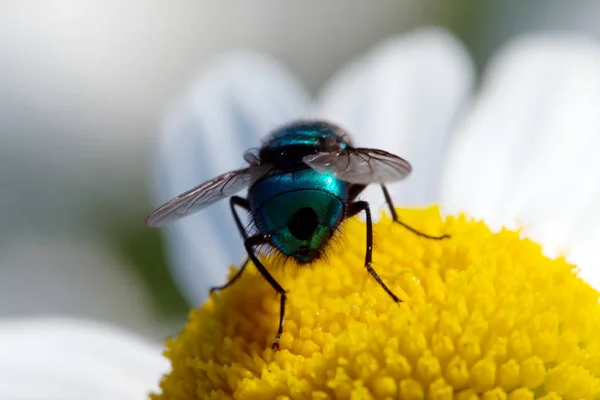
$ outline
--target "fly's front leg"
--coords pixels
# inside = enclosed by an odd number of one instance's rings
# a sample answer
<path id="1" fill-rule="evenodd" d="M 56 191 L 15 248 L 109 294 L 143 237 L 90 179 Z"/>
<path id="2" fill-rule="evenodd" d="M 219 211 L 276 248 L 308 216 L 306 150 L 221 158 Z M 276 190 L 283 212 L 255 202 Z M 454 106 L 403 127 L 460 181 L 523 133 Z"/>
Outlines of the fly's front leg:
<path id="1" fill-rule="evenodd" d="M 396 302 L 400 302 L 402 301 L 388 288 L 375 271 L 372 266 L 372 253 L 373 241 L 372 220 L 369 205 L 366 201 L 358 201 L 351 204 L 348 209 L 348 217 L 352 217 L 362 211 L 365 211 L 366 217 L 367 232 L 366 233 L 366 247 L 365 266 L 370 275 L 372 275 L 379 284 L 392 298 Z"/>
<path id="2" fill-rule="evenodd" d="M 416 229 L 399 220 L 399 218 L 393 205 L 391 197 L 385 185 L 381 185 L 382 190 L 387 204 L 390 210 L 392 217 L 394 221 L 410 231 L 417 235 L 428 239 L 439 240 L 450 238 L 450 235 L 446 234 L 439 236 L 432 236 L 419 231 Z"/>
<path id="3" fill-rule="evenodd" d="M 285 317 L 286 291 L 281 286 L 273 277 L 258 259 L 254 252 L 254 247 L 265 244 L 268 244 L 268 236 L 264 235 L 257 235 L 247 238 L 244 243 L 244 244 L 249 257 L 261 274 L 280 296 L 280 317 L 278 330 L 274 341 L 272 345 L 272 349 L 278 349 L 280 338 L 282 334 Z"/>
<path id="4" fill-rule="evenodd" d="M 247 240 L 248 236 L 243 225 L 238 213 L 237 214 L 236 206 L 240 207 L 246 210 L 246 211 L 250 211 L 250 206 L 248 200 L 244 198 L 237 196 L 232 196 L 230 199 L 230 208 L 235 222 L 238 229 L 244 240 Z M 249 263 L 249 259 L 246 259 L 242 266 L 234 276 L 225 284 L 221 286 L 213 287 L 210 289 L 210 293 L 223 290 L 235 283 L 239 279 L 246 267 Z"/>

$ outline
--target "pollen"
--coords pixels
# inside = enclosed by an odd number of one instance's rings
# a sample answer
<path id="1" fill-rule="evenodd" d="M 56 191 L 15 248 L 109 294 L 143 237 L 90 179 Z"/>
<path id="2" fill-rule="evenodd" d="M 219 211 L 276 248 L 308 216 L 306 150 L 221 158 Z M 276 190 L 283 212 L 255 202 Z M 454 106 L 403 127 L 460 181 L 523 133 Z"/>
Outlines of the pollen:
<path id="1" fill-rule="evenodd" d="M 286 318 L 279 351 L 270 348 L 278 326 L 279 296 L 250 265 L 239 280 L 227 290 L 213 294 L 201 308 L 192 311 L 184 331 L 166 342 L 166 354 L 173 368 L 162 380 L 159 393 L 151 394 L 153 400 L 228 399 L 537 399 L 600 399 L 600 294 L 577 276 L 577 269 L 562 258 L 551 259 L 544 256 L 540 246 L 512 231 L 491 232 L 485 224 L 462 215 L 442 218 L 438 208 L 396 210 L 404 222 L 432 235 L 450 233 L 451 239 L 431 240 L 416 236 L 384 215 L 374 227 L 373 268 L 402 302 L 396 304 L 364 268 L 366 225 L 357 217 L 345 223 L 325 258 L 308 267 L 291 267 L 277 258 L 263 257 L 264 264 L 288 293 Z"/>

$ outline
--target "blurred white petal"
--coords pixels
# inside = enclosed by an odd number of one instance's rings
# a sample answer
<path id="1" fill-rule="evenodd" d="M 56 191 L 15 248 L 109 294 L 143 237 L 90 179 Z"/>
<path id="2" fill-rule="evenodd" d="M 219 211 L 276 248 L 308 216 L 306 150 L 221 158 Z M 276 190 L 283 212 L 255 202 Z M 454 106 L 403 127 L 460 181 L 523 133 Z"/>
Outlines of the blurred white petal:
<path id="1" fill-rule="evenodd" d="M 420 205 L 438 202 L 441 172 L 447 137 L 457 114 L 468 98 L 474 81 L 474 66 L 463 45 L 446 31 L 435 29 L 422 29 L 412 33 L 385 41 L 363 57 L 350 64 L 334 77 L 322 93 L 319 114 L 345 127 L 353 137 L 357 146 L 381 148 L 405 158 L 413 165 L 413 172 L 407 181 L 390 188 L 396 202 L 407 205 Z M 369 199 L 377 198 L 376 207 L 384 203 L 380 188 L 371 187 L 368 195 Z"/>
<path id="2" fill-rule="evenodd" d="M 293 119 L 306 115 L 308 108 L 308 96 L 289 73 L 275 61 L 252 53 L 241 52 L 232 54 L 217 61 L 193 84 L 187 96 L 175 106 L 166 121 L 159 148 L 158 160 L 153 160 L 155 173 L 156 205 L 222 173 L 242 167 L 244 163 L 242 155 L 246 149 L 260 146 L 261 140 L 270 130 Z M 209 288 L 225 282 L 228 265 L 242 263 L 244 252 L 242 242 L 231 215 L 228 202 L 224 200 L 208 209 L 168 225 L 165 229 L 169 261 L 177 281 L 184 293 L 194 306 L 200 304 L 207 297 Z"/>
<path id="3" fill-rule="evenodd" d="M 116 328 L 99 323 L 65 319 L 40 318 L 23 320 L 4 320 L 0 325 L 0 398 L 4 400 L 46 399 L 59 400 L 76 400 L 99 399 L 125 400 L 146 399 L 149 392 L 157 389 L 161 376 L 169 370 L 169 362 L 162 355 L 161 346 L 148 343 L 140 337 Z"/>
<path id="4" fill-rule="evenodd" d="M 497 229 L 502 225 L 525 227 L 527 235 L 541 242 L 549 255 L 567 252 L 569 260 L 579 264 L 587 281 L 600 288 L 600 263 L 597 256 L 600 231 L 600 121 L 600 46 L 584 39 L 568 36 L 537 36 L 520 40 L 507 47 L 494 61 L 484 79 L 482 90 L 474 107 L 460 128 L 451 148 L 443 192 L 443 202 L 449 212 L 466 210 L 474 216 L 484 218 Z"/>

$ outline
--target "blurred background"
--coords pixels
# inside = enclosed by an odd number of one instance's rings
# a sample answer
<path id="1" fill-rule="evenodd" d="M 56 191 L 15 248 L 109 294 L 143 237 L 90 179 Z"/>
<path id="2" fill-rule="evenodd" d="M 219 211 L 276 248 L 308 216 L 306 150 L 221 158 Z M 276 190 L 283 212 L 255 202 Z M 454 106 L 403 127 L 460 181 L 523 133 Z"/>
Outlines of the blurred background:
<path id="1" fill-rule="evenodd" d="M 151 209 L 149 194 L 150 159 L 167 105 L 183 92 L 204 66 L 215 56 L 232 49 L 248 48 L 274 55 L 303 81 L 312 94 L 340 67 L 385 38 L 423 26 L 441 26 L 453 32 L 468 47 L 480 72 L 495 51 L 514 36 L 539 30 L 572 30 L 600 36 L 600 27 L 595 16 L 600 12 L 600 3 L 594 0 L 569 2 L 555 1 L 377 1 L 343 0 L 282 2 L 262 0 L 234 1 L 183 1 L 167 2 L 146 0 L 60 1 L 0 0 L 0 318 L 46 315 L 65 315 L 97 319 L 116 324 L 158 340 L 179 330 L 189 307 L 170 277 L 162 251 L 160 231 L 144 228 L 144 218 Z"/>

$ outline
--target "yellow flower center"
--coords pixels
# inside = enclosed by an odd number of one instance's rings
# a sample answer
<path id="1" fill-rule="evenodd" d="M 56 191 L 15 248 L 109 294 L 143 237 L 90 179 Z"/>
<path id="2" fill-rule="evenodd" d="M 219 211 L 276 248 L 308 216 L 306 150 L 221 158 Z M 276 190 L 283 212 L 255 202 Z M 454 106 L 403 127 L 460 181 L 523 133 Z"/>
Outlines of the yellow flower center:
<path id="1" fill-rule="evenodd" d="M 345 223 L 327 258 L 310 267 L 290 268 L 277 258 L 267 257 L 263 262 L 289 295 L 280 351 L 270 349 L 278 325 L 279 298 L 251 265 L 235 285 L 211 297 L 203 307 L 191 312 L 189 323 L 176 339 L 168 340 L 166 355 L 172 362 L 172 370 L 161 382 L 162 393 L 150 396 L 154 399 L 423 399 L 474 399 L 480 397 L 492 399 L 596 399 L 600 398 L 600 294 L 577 276 L 573 265 L 560 258 L 553 260 L 543 256 L 540 246 L 509 231 L 493 233 L 481 222 L 471 221 L 464 216 L 442 219 L 436 207 L 423 210 L 397 210 L 404 221 L 429 234 L 451 233 L 451 239 L 441 241 L 422 239 L 384 217 L 374 227 L 373 266 L 382 279 L 404 302 L 397 305 L 364 269 L 365 224 L 356 217 Z"/>

